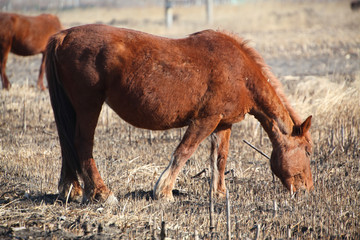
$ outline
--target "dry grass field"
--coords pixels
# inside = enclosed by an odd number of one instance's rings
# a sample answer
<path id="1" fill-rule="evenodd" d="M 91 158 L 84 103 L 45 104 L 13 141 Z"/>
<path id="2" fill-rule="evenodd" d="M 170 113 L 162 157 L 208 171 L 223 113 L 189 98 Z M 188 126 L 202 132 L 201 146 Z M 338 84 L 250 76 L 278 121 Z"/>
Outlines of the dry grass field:
<path id="1" fill-rule="evenodd" d="M 99 9 L 69 10 L 57 13 L 65 27 L 98 22 L 136 29 L 171 37 L 180 37 L 205 28 L 224 29 L 234 32 L 250 40 L 250 44 L 260 52 L 284 85 L 285 90 L 294 107 L 304 119 L 309 115 L 313 115 L 311 132 L 314 140 L 314 150 L 311 163 L 315 189 L 310 193 L 299 193 L 291 197 L 277 178 L 273 184 L 269 161 L 243 143 L 244 138 L 270 155 L 271 144 L 258 122 L 250 115 L 242 122 L 233 126 L 226 178 L 226 183 L 229 190 L 231 209 L 231 239 L 360 239 L 360 12 L 351 12 L 348 1 L 313 3 L 266 2 L 239 5 L 216 6 L 214 10 L 214 25 L 206 25 L 204 7 L 178 7 L 173 10 L 176 17 L 172 29 L 165 29 L 162 8 L 136 9 Z M 119 205 L 110 207 L 99 204 L 66 203 L 57 199 L 57 184 L 60 172 L 61 160 L 60 149 L 48 92 L 41 92 L 35 88 L 40 60 L 40 56 L 25 58 L 11 55 L 8 62 L 7 72 L 13 88 L 9 91 L 0 90 L 0 239 L 66 239 L 70 238 L 101 239 L 160 239 L 161 221 L 165 223 L 167 239 L 226 239 L 226 202 L 216 198 L 214 206 L 215 229 L 211 235 L 209 229 L 209 166 L 210 142 L 205 140 L 181 172 L 175 188 L 175 202 L 167 203 L 152 200 L 151 191 L 157 179 L 166 166 L 185 129 L 177 129 L 159 132 L 137 129 L 121 120 L 105 105 L 96 131 L 94 155 L 101 175 L 119 199 Z M 205 169 L 204 173 L 197 177 L 192 177 Z"/>

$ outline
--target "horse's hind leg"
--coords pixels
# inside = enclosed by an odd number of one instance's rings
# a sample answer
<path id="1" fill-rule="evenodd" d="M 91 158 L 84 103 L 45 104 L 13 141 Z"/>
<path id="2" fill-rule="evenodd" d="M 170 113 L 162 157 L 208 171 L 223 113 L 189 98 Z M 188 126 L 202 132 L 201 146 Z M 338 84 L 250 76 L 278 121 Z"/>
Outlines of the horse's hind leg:
<path id="1" fill-rule="evenodd" d="M 226 126 L 219 126 L 214 132 L 211 136 L 211 151 L 210 162 L 212 177 L 212 188 L 214 193 L 221 197 L 225 196 L 226 191 L 225 180 L 224 176 L 227 159 L 228 152 L 229 148 L 229 143 L 231 132 L 231 124 Z"/>
<path id="2" fill-rule="evenodd" d="M 39 71 L 38 81 L 37 82 L 37 86 L 40 90 L 44 91 L 46 89 L 43 83 L 43 78 L 45 70 L 45 53 L 42 53 L 42 59 Z"/>
<path id="3" fill-rule="evenodd" d="M 160 199 L 173 200 L 172 191 L 177 177 L 181 169 L 196 149 L 202 140 L 212 133 L 218 124 L 221 119 L 221 116 L 213 116 L 207 118 L 198 120 L 194 120 L 189 126 L 181 142 L 176 149 L 172 156 L 170 163 L 166 169 L 161 175 L 154 188 L 154 199 Z"/>
<path id="4" fill-rule="evenodd" d="M 77 173 L 73 171 L 71 167 L 68 164 L 63 157 L 62 161 L 62 165 L 60 178 L 58 186 L 59 192 L 60 197 L 64 200 L 69 196 L 70 201 L 81 202 L 83 199 L 83 193 L 82 188 L 78 180 Z"/>
<path id="5" fill-rule="evenodd" d="M 116 203 L 117 201 L 113 194 L 105 184 L 99 173 L 92 155 L 93 149 L 94 134 L 101 108 L 103 102 L 88 99 L 81 102 L 88 104 L 76 108 L 76 114 L 77 118 L 76 122 L 75 145 L 78 152 L 79 160 L 80 158 L 81 171 L 80 175 L 84 182 L 84 189 L 86 197 L 91 201 L 97 201 L 111 203 Z"/>
<path id="6" fill-rule="evenodd" d="M 6 69 L 6 64 L 9 52 L 10 52 L 10 45 L 8 46 L 6 45 L 5 47 L 3 43 L 0 43 L 0 76 L 1 74 L 2 85 L 3 89 L 5 89 L 9 90 L 11 86 L 5 71 Z"/>

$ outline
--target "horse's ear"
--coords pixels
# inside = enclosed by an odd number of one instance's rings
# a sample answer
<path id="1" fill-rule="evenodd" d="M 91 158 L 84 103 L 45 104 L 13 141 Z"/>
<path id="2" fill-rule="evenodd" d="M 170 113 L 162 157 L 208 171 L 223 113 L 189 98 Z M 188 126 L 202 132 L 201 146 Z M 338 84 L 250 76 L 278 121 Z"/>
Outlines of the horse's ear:
<path id="1" fill-rule="evenodd" d="M 293 134 L 297 136 L 302 136 L 307 132 L 308 132 L 311 126 L 311 121 L 312 117 L 311 115 L 299 126 L 295 126 L 293 130 Z"/>
<path id="2" fill-rule="evenodd" d="M 311 121 L 312 117 L 311 115 L 301 124 L 300 129 L 300 135 L 304 135 L 307 131 L 308 132 L 311 126 Z"/>

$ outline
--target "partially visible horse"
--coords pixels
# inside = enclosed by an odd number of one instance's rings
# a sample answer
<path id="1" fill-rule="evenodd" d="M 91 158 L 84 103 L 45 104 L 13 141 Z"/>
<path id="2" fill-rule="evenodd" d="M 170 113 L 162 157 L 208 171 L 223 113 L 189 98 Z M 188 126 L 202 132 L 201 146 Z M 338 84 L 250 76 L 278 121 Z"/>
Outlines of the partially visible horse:
<path id="1" fill-rule="evenodd" d="M 11 85 L 5 72 L 7 59 L 9 52 L 22 56 L 28 56 L 41 53 L 43 54 L 37 85 L 40 89 L 45 90 L 43 82 L 44 68 L 45 61 L 44 54 L 49 37 L 62 29 L 59 19 L 56 16 L 48 14 L 44 14 L 37 16 L 28 16 L 12 13 L 0 13 L 0 72 L 2 83 L 2 87 L 6 89 L 10 89 Z"/>
<path id="2" fill-rule="evenodd" d="M 46 70 L 51 100 L 58 131 L 62 153 L 62 165 L 59 183 L 59 194 L 64 197 L 68 195 L 71 187 L 70 199 L 80 200 L 83 194 L 92 201 L 116 202 L 116 198 L 104 183 L 96 167 L 92 153 L 93 149 L 94 133 L 102 106 L 105 101 L 122 119 L 137 127 L 154 130 L 163 130 L 188 126 L 183 138 L 171 157 L 170 163 L 161 175 L 154 188 L 154 199 L 173 199 L 172 192 L 178 173 L 199 145 L 207 136 L 211 135 L 211 166 L 214 176 L 212 185 L 215 193 L 222 195 L 226 192 L 224 174 L 232 125 L 242 120 L 247 113 L 254 115 L 260 122 L 270 138 L 273 148 L 270 163 L 272 170 L 280 179 L 287 189 L 295 191 L 302 188 L 310 190 L 313 186 L 309 155 L 313 149 L 310 134 L 311 116 L 302 122 L 290 105 L 281 91 L 281 84 L 268 69 L 260 55 L 239 38 L 230 34 L 217 31 L 207 30 L 193 34 L 184 39 L 170 39 L 127 29 L 123 29 L 102 25 L 86 25 L 62 31 L 51 38 L 47 47 Z M 84 181 L 84 189 L 80 186 L 78 176 Z"/>

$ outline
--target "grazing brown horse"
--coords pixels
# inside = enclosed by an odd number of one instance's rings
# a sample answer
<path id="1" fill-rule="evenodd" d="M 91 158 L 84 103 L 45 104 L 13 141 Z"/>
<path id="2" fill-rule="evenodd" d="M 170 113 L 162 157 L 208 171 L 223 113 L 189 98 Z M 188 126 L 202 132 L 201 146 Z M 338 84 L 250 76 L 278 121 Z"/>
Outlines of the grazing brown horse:
<path id="1" fill-rule="evenodd" d="M 196 33 L 182 39 L 169 39 L 127 29 L 121 29 L 103 25 L 86 25 L 62 31 L 51 38 L 47 47 L 46 70 L 50 94 L 62 150 L 62 166 L 59 184 L 60 196 L 66 196 L 73 185 L 70 198 L 78 201 L 84 192 L 89 200 L 116 202 L 116 198 L 104 183 L 97 169 L 92 155 L 93 147 L 94 133 L 102 106 L 105 101 L 122 119 L 137 127 L 154 130 L 163 130 L 188 126 L 182 140 L 171 157 L 170 163 L 161 175 L 154 188 L 154 198 L 173 200 L 172 192 L 178 173 L 199 145 L 207 136 L 212 135 L 211 165 L 214 176 L 213 187 L 216 194 L 223 195 L 226 190 L 224 174 L 232 125 L 242 120 L 248 112 L 259 120 L 272 142 L 271 169 L 287 188 L 295 191 L 301 188 L 309 189 L 313 187 L 309 156 L 312 149 L 309 131 L 312 117 L 307 118 L 303 123 L 287 101 L 281 90 L 281 84 L 268 69 L 259 54 L 242 40 L 227 33 L 209 30 Z M 84 181 L 84 191 L 80 186 L 78 176 Z"/>
<path id="2" fill-rule="evenodd" d="M 0 13 L 0 72 L 3 88 L 10 89 L 11 85 L 5 72 L 7 59 L 9 52 L 22 56 L 28 56 L 42 53 L 43 55 L 37 85 L 40 89 L 44 90 L 43 80 L 45 59 L 44 60 L 45 55 L 44 54 L 49 37 L 62 29 L 59 19 L 56 16 L 48 14 L 44 14 L 37 16 L 25 16 L 13 13 Z"/>

